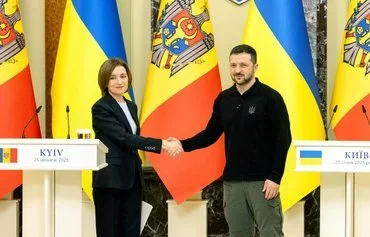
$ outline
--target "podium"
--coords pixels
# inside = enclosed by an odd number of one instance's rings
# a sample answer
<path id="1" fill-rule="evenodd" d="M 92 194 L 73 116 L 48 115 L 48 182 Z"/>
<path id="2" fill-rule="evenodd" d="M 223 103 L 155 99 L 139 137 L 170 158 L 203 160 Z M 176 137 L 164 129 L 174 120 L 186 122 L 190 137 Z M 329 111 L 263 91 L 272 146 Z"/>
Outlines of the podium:
<path id="1" fill-rule="evenodd" d="M 82 234 L 82 200 L 81 177 L 81 170 L 98 170 L 106 166 L 105 155 L 109 150 L 103 143 L 96 139 L 0 139 L 0 150 L 3 154 L 3 158 L 0 163 L 0 170 L 23 170 L 23 205 L 22 216 L 23 220 L 22 237 L 80 237 Z"/>
<path id="2" fill-rule="evenodd" d="M 369 236 L 370 226 L 368 223 L 370 216 L 369 203 L 370 205 L 370 187 L 369 183 L 370 163 L 370 141 L 295 141 L 294 144 L 296 148 L 296 171 L 303 172 L 321 172 L 320 221 L 320 236 L 325 237 L 334 236 L 338 237 Z"/>

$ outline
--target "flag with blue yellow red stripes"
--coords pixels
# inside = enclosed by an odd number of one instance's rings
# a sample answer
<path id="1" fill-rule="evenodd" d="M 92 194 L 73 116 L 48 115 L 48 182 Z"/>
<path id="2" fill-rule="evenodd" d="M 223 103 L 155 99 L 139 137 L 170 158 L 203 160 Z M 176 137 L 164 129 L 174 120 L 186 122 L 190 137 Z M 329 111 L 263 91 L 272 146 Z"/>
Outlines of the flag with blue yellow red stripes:
<path id="1" fill-rule="evenodd" d="M 180 1 L 174 0 L 163 0 L 160 5 L 158 19 L 153 39 L 152 55 L 149 67 L 141 114 L 141 135 L 164 138 L 174 136 L 180 139 L 190 137 L 205 128 L 212 113 L 212 106 L 215 99 L 221 90 L 221 85 L 215 43 L 209 9 L 207 0 Z M 146 155 L 150 160 L 154 168 L 176 202 L 181 203 L 194 194 L 221 176 L 225 163 L 225 154 L 223 144 L 224 138 L 222 137 L 211 146 L 189 153 L 184 153 L 178 159 L 173 159 L 164 153 L 158 154 L 147 152 Z"/>
<path id="2" fill-rule="evenodd" d="M 337 69 L 335 84 L 330 109 L 332 119 L 332 126 L 337 140 L 370 140 L 370 128 L 367 114 L 370 107 L 370 80 L 369 82 L 370 73 L 369 54 L 370 48 L 369 44 L 370 36 L 369 32 L 370 22 L 370 0 L 351 0 L 348 5 L 348 11 L 345 25 L 343 28 L 343 39 L 340 48 L 340 54 Z M 338 109 L 334 117 L 333 112 L 337 105 Z"/>
<path id="3" fill-rule="evenodd" d="M 81 128 L 92 128 L 91 115 L 91 107 L 96 100 L 102 96 L 97 81 L 99 68 L 103 62 L 109 58 L 118 57 L 127 60 L 125 50 L 122 31 L 119 16 L 116 0 L 90 0 L 87 2 L 83 0 L 67 0 L 65 10 L 55 66 L 51 92 L 52 102 L 52 132 L 54 138 L 67 138 L 68 129 L 68 122 L 66 112 L 66 106 L 68 105 L 70 109 L 70 124 L 71 138 L 76 138 L 76 129 Z M 82 181 L 84 190 L 91 199 L 91 171 L 84 171 Z M 133 100 L 133 93 L 131 87 L 126 97 Z"/>
<path id="4" fill-rule="evenodd" d="M 17 163 L 18 159 L 18 152 L 17 148 L 4 148 L 0 147 L 0 163 Z"/>
<path id="5" fill-rule="evenodd" d="M 291 129 L 293 140 L 323 140 L 325 137 L 325 131 L 319 107 L 320 101 L 318 93 L 318 88 L 313 66 L 311 53 L 302 2 L 301 0 L 271 0 L 267 2 L 263 0 L 253 0 L 251 2 L 244 35 L 243 42 L 250 45 L 257 50 L 259 68 L 257 74 L 260 80 L 279 91 L 282 95 L 287 105 L 291 124 Z M 320 181 L 318 173 L 295 172 L 295 147 L 291 145 L 288 155 L 285 170 L 280 189 L 282 202 L 284 211 L 292 206 L 304 197 L 318 186 Z"/>
<path id="6" fill-rule="evenodd" d="M 35 112 L 36 105 L 32 82 L 25 37 L 20 11 L 17 0 L 10 0 L 6 1 L 0 1 L 0 106 L 1 110 L 0 123 L 0 138 L 20 138 L 25 125 Z M 14 171 L 0 170 L 0 199 L 5 195 L 13 190 L 22 183 L 22 171 Z M 27 138 L 41 138 L 41 132 L 37 115 L 30 123 L 25 133 Z M 1 162 L 9 161 L 8 156 L 3 156 L 5 150 L 2 150 L 0 154 Z"/>

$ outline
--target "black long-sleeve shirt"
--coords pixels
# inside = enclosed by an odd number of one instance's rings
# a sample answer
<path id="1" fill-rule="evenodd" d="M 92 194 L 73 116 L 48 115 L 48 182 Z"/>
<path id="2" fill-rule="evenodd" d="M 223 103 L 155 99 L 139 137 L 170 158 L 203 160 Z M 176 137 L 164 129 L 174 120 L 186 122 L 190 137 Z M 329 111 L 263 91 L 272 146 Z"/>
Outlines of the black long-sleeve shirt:
<path id="1" fill-rule="evenodd" d="M 189 151 L 206 147 L 214 143 L 224 132 L 225 138 L 226 164 L 223 174 L 223 180 L 232 181 L 261 181 L 269 179 L 279 184 L 283 175 L 284 171 L 287 153 L 291 142 L 290 122 L 286 106 L 282 97 L 277 91 L 262 83 L 256 77 L 256 81 L 252 87 L 241 95 L 237 90 L 235 85 L 225 90 L 219 94 L 214 103 L 212 115 L 205 129 L 193 137 L 185 140 L 181 140 L 184 150 Z"/>

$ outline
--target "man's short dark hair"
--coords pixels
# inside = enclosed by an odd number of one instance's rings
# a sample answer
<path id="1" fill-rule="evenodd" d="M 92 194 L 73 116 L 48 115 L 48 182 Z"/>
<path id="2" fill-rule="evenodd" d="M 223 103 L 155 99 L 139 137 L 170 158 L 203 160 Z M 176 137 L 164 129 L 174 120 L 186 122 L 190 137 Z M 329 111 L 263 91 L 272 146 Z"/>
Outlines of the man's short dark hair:
<path id="1" fill-rule="evenodd" d="M 248 45 L 244 44 L 240 44 L 242 45 L 238 45 L 233 48 L 230 53 L 230 56 L 233 55 L 237 54 L 246 53 L 251 55 L 251 59 L 254 65 L 255 64 L 257 63 L 257 55 L 256 50 L 252 47 Z"/>

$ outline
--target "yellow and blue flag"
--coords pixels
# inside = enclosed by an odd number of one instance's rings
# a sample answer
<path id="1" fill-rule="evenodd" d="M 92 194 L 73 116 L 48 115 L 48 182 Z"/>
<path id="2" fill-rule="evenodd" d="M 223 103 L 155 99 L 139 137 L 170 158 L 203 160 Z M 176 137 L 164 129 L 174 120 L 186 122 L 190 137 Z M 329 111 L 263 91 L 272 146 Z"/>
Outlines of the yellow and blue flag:
<path id="1" fill-rule="evenodd" d="M 323 140 L 325 137 L 325 131 L 319 107 L 320 102 L 316 77 L 314 71 L 303 7 L 301 0 L 271 0 L 267 2 L 263 0 L 255 0 L 250 2 L 250 7 L 244 35 L 243 42 L 250 45 L 257 50 L 259 68 L 257 73 L 260 80 L 279 91 L 282 95 L 287 105 L 291 124 L 291 129 L 293 140 Z M 281 197 L 284 211 L 292 206 L 304 197 L 318 186 L 320 182 L 318 173 L 295 172 L 295 147 L 291 145 L 288 155 L 284 174 L 281 185 Z"/>
<path id="2" fill-rule="evenodd" d="M 330 112 L 333 118 L 332 123 L 333 129 L 337 140 L 370 140 L 370 129 L 368 117 L 368 110 L 370 110 L 370 71 L 369 54 L 370 48 L 369 44 L 370 38 L 370 0 L 351 0 L 348 7 L 348 12 L 346 20 L 346 25 L 344 26 L 343 37 L 337 70 L 336 78 Z M 335 106 L 339 106 L 335 116 L 333 113 Z"/>
<path id="3" fill-rule="evenodd" d="M 116 0 L 89 0 L 88 2 L 83 0 L 67 0 L 64 15 L 54 73 L 53 81 L 51 90 L 52 104 L 52 132 L 54 138 L 66 138 L 68 133 L 68 123 L 66 111 L 66 107 L 69 106 L 70 112 L 70 124 L 71 138 L 76 138 L 76 130 L 79 128 L 85 128 L 92 129 L 91 107 L 95 101 L 101 97 L 101 93 L 97 81 L 99 68 L 103 62 L 109 58 L 117 57 L 127 60 Z M 82 181 L 84 190 L 91 199 L 91 171 L 84 171 Z M 134 100 L 132 88 L 130 88 L 128 98 Z"/>
<path id="4" fill-rule="evenodd" d="M 322 163 L 322 150 L 301 150 L 299 154 L 300 160 L 300 165 L 321 165 Z"/>
<path id="5" fill-rule="evenodd" d="M 21 138 L 24 127 L 36 110 L 36 105 L 32 82 L 28 56 L 24 31 L 19 8 L 17 0 L 9 0 L 7 1 L 0 1 L 0 106 L 1 110 L 0 123 L 0 138 Z M 12 171 L 0 170 L 0 198 L 12 191 L 17 187 L 22 184 L 22 171 Z M 25 133 L 27 138 L 41 138 L 41 132 L 37 115 L 30 123 Z M 3 149 L 0 153 L 1 162 L 9 161 L 8 156 L 2 154 L 7 154 Z"/>

